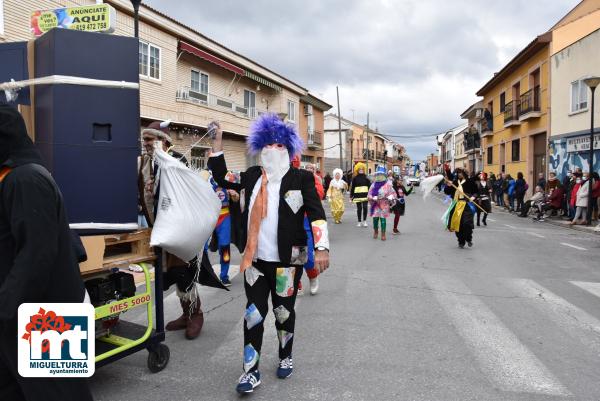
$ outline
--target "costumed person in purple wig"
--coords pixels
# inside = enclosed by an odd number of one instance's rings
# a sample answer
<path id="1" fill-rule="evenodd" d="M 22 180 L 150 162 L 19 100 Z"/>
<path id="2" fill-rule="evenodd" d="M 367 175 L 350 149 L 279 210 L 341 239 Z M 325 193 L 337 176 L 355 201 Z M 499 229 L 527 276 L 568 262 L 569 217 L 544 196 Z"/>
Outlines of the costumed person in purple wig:
<path id="1" fill-rule="evenodd" d="M 326 216 L 316 190 L 313 176 L 308 172 L 291 167 L 290 162 L 293 156 L 301 152 L 303 144 L 294 127 L 285 123 L 275 114 L 268 113 L 260 116 L 252 125 L 247 142 L 250 155 L 260 155 L 261 165 L 251 167 L 240 175 L 240 181 L 232 183 L 226 180 L 227 167 L 223 153 L 221 128 L 217 128 L 208 165 L 216 182 L 223 188 L 235 190 L 240 194 L 240 203 L 242 208 L 241 233 L 244 251 L 239 271 L 244 272 L 247 302 L 245 312 L 243 373 L 236 388 L 239 393 L 251 393 L 260 383 L 259 362 L 264 328 L 263 324 L 268 312 L 268 299 L 270 294 L 276 320 L 275 324 L 279 341 L 279 365 L 276 375 L 283 380 L 293 374 L 292 351 L 295 328 L 295 302 L 298 286 L 307 258 L 307 237 L 303 224 L 305 212 L 311 224 L 314 238 L 315 256 L 315 266 L 321 273 L 329 267 L 329 243 Z"/>
<path id="2" fill-rule="evenodd" d="M 381 166 L 376 169 L 373 183 L 370 188 L 367 196 L 369 203 L 369 213 L 373 220 L 373 238 L 377 240 L 379 231 L 378 228 L 381 224 L 381 240 L 386 241 L 386 234 L 387 218 L 390 214 L 390 207 L 395 201 L 397 197 L 396 191 L 394 189 L 392 183 L 387 180 L 387 172 L 385 168 Z"/>

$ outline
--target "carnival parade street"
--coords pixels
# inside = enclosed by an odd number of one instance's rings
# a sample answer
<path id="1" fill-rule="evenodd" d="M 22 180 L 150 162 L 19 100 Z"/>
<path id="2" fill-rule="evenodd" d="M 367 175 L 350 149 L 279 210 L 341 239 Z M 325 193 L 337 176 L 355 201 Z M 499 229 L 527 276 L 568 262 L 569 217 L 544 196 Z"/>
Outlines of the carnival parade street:
<path id="1" fill-rule="evenodd" d="M 400 235 L 389 235 L 386 241 L 372 239 L 372 227 L 356 227 L 355 206 L 348 202 L 341 224 L 330 227 L 332 260 L 330 269 L 321 276 L 318 295 L 308 295 L 308 280 L 304 277 L 304 294 L 297 299 L 297 325 L 293 376 L 283 381 L 276 378 L 277 344 L 272 311 L 266 318 L 261 370 L 263 383 L 251 397 L 256 400 L 594 400 L 600 392 L 600 364 L 597 356 L 600 349 L 600 282 L 598 236 L 517 217 L 494 209 L 485 227 L 475 227 L 472 248 L 458 249 L 454 234 L 446 232 L 440 219 L 447 207 L 436 191 L 424 202 L 419 194 L 408 196 L 406 214 L 399 222 Z M 244 296 L 242 275 L 236 275 L 239 255 L 232 256 L 231 293 L 201 287 L 206 326 L 197 341 L 188 341 L 176 331 L 166 334 L 172 357 L 168 367 L 159 374 L 148 373 L 142 352 L 98 370 L 90 382 L 95 400 L 234 400 L 238 397 L 232 385 L 238 378 L 241 354 Z M 165 316 L 176 316 L 180 305 L 173 291 L 165 299 Z M 142 321 L 146 316 L 133 317 L 134 311 L 126 319 Z M 218 264 L 218 255 L 212 254 L 212 262 Z"/>

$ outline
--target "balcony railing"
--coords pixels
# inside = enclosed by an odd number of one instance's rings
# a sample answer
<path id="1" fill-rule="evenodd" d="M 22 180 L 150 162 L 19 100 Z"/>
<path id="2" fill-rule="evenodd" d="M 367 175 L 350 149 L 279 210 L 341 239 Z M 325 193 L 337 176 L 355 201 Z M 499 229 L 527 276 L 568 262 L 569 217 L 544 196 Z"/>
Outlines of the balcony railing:
<path id="1" fill-rule="evenodd" d="M 265 112 L 254 107 L 250 107 L 239 104 L 230 99 L 222 97 L 209 93 L 204 93 L 196 91 L 188 87 L 181 87 L 176 94 L 176 99 L 208 106 L 213 108 L 231 112 L 248 118 L 253 119 Z"/>
<path id="2" fill-rule="evenodd" d="M 520 97 L 519 112 L 519 117 L 523 116 L 530 113 L 540 112 L 540 86 L 538 85 L 531 89 L 525 93 Z"/>
<path id="3" fill-rule="evenodd" d="M 384 160 L 384 153 L 382 152 L 376 152 L 376 160 Z"/>
<path id="4" fill-rule="evenodd" d="M 311 146 L 321 146 L 323 142 L 323 133 L 319 131 L 312 130 L 308 130 L 308 145 Z"/>
<path id="5" fill-rule="evenodd" d="M 518 117 L 518 108 L 519 100 L 513 100 L 505 105 L 504 116 L 504 122 L 505 128 L 512 125 L 519 124 Z"/>

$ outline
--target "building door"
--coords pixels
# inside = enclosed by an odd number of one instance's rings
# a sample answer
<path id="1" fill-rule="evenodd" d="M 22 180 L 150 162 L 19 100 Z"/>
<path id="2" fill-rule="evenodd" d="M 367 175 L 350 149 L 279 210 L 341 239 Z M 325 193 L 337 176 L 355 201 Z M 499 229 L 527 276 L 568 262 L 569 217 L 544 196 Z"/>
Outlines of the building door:
<path id="1" fill-rule="evenodd" d="M 542 133 L 534 136 L 534 153 L 533 176 L 533 182 L 537 182 L 539 172 L 546 174 L 546 148 L 547 150 L 546 141 L 546 133 Z"/>
<path id="2" fill-rule="evenodd" d="M 499 155 L 499 162 L 502 174 L 503 173 L 505 173 L 505 145 L 506 147 L 505 143 L 501 143 L 503 144 L 500 144 Z"/>

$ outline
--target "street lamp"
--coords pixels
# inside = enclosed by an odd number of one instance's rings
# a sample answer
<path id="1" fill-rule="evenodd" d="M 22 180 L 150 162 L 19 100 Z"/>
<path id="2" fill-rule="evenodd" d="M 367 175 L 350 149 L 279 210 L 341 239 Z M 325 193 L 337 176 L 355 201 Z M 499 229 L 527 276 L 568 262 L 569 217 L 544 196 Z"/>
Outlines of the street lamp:
<path id="1" fill-rule="evenodd" d="M 591 92 L 591 121 L 590 138 L 589 161 L 589 168 L 588 185 L 589 189 L 588 200 L 587 221 L 587 225 L 592 225 L 592 211 L 593 207 L 592 202 L 593 202 L 592 195 L 593 190 L 592 181 L 593 168 L 594 144 L 594 95 L 596 87 L 600 84 L 600 77 L 589 77 L 583 80 L 586 85 L 590 88 Z"/>

